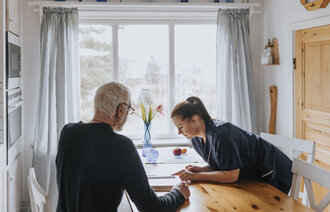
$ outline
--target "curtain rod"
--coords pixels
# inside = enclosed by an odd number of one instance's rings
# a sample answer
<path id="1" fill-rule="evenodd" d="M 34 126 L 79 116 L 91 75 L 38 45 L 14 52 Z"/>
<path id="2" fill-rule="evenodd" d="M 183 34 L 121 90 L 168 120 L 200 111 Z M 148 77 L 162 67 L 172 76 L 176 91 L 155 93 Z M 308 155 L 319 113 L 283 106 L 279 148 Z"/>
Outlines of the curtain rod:
<path id="1" fill-rule="evenodd" d="M 108 11 L 127 12 L 131 11 L 138 12 L 216 12 L 220 8 L 250 8 L 252 13 L 260 14 L 262 12 L 260 10 L 256 10 L 256 8 L 260 8 L 260 4 L 256 3 L 159 3 L 151 2 L 147 3 L 143 2 L 88 2 L 72 2 L 40 1 L 28 1 L 26 5 L 36 7 L 36 11 L 40 11 L 44 7 L 77 7 L 81 11 Z"/>

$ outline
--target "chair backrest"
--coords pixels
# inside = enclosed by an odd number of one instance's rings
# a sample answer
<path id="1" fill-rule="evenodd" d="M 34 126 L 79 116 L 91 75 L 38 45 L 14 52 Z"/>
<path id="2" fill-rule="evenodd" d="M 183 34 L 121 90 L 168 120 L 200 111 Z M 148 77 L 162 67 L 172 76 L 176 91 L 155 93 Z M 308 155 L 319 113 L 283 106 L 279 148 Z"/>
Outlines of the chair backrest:
<path id="1" fill-rule="evenodd" d="M 312 181 L 330 190 L 330 172 L 326 170 L 297 158 L 293 158 L 293 164 L 292 169 L 293 175 L 291 191 L 291 196 L 298 201 L 301 178 L 299 177 L 303 178 L 311 208 L 316 211 L 322 211 L 330 202 L 330 192 L 328 192 L 326 196 L 317 204 L 316 203 L 314 194 L 312 186 Z"/>
<path id="2" fill-rule="evenodd" d="M 308 154 L 308 156 L 307 161 L 310 163 L 314 163 L 315 155 L 315 142 L 296 138 L 280 136 L 266 133 L 261 133 L 260 136 L 265 140 L 271 143 L 278 148 L 284 153 L 292 160 L 294 159 L 292 158 L 296 158 L 303 152 Z"/>
<path id="3" fill-rule="evenodd" d="M 28 180 L 28 184 L 30 199 L 31 206 L 32 212 L 47 212 L 46 205 L 48 197 L 47 192 L 42 189 L 42 188 L 37 181 L 34 168 L 30 168 L 29 173 Z"/>
<path id="4" fill-rule="evenodd" d="M 302 152 L 307 153 L 308 157 L 307 158 L 307 162 L 312 163 L 314 163 L 315 155 L 315 142 L 296 138 L 280 136 L 266 133 L 261 133 L 260 136 L 265 140 L 271 143 L 279 149 L 285 154 L 292 160 L 298 157 Z M 303 192 L 299 192 L 299 197 L 302 198 L 302 203 L 305 205 L 309 206 L 309 202 L 307 196 L 306 188 L 304 186 Z"/>

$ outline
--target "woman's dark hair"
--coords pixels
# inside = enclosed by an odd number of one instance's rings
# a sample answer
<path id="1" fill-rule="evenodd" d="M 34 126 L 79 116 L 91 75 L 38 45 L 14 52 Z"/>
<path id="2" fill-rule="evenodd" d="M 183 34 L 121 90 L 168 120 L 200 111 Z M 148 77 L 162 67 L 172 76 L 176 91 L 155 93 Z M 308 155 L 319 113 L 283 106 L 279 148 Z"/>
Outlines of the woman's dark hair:
<path id="1" fill-rule="evenodd" d="M 175 117 L 176 116 L 182 116 L 182 120 L 189 119 L 191 119 L 193 115 L 196 115 L 200 117 L 204 120 L 205 124 L 208 121 L 212 120 L 211 116 L 210 116 L 201 100 L 198 97 L 192 96 L 188 98 L 187 97 L 186 101 L 181 102 L 176 105 L 172 111 L 171 118 Z"/>

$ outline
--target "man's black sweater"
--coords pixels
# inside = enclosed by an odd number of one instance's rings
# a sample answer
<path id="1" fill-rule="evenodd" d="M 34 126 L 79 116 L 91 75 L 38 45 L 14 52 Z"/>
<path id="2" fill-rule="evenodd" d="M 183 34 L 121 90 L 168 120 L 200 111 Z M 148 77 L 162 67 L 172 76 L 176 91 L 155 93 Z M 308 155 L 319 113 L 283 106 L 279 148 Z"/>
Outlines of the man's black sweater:
<path id="1" fill-rule="evenodd" d="M 121 201 L 123 195 L 123 191 L 126 190 L 132 200 L 140 211 L 176 211 L 185 201 L 184 197 L 178 190 L 174 189 L 164 196 L 158 197 L 149 185 L 147 177 L 140 158 L 132 141 L 128 138 L 122 135 L 115 133 L 109 125 L 102 123 L 79 123 L 66 124 L 62 130 L 58 146 L 58 153 L 56 158 L 57 178 L 57 182 L 59 193 L 57 212 L 105 212 L 116 211 Z"/>

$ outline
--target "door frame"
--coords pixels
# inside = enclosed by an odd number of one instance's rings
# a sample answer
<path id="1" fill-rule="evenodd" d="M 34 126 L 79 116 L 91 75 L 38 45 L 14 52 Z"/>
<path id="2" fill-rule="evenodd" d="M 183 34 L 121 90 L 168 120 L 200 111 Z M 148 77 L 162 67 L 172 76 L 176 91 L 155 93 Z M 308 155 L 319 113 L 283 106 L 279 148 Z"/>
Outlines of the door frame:
<path id="1" fill-rule="evenodd" d="M 296 114 L 295 107 L 295 72 L 293 64 L 293 58 L 295 58 L 295 33 L 296 31 L 310 28 L 318 27 L 326 25 L 330 25 L 330 15 L 326 15 L 326 16 L 312 18 L 312 19 L 296 21 L 289 24 L 289 37 L 291 36 L 292 38 L 289 44 L 293 47 L 289 49 L 292 51 L 290 52 L 291 58 L 289 68 L 292 72 L 292 111 L 293 121 L 292 125 L 293 127 L 292 134 L 293 132 L 292 137 L 295 137 L 296 133 L 296 121 L 295 112 Z"/>

